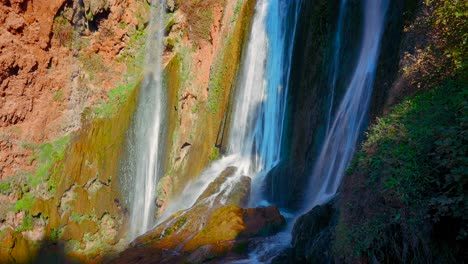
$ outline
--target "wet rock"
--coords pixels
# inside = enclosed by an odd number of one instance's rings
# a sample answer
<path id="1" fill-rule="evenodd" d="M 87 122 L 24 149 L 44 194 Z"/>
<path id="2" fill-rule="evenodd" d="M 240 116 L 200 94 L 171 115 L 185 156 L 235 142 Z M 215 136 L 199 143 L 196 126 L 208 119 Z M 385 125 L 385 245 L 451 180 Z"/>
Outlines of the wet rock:
<path id="1" fill-rule="evenodd" d="M 63 235 L 62 239 L 66 241 L 71 240 L 81 241 L 83 237 L 84 233 L 81 227 L 77 222 L 71 221 L 64 227 L 63 231 Z"/>
<path id="2" fill-rule="evenodd" d="M 29 245 L 27 240 L 20 234 L 22 233 L 16 233 L 14 234 L 15 238 L 15 244 L 11 252 L 11 256 L 15 259 L 15 263 L 27 263 L 30 259 L 31 255 L 30 250 L 31 250 L 30 245 Z"/>
<path id="3" fill-rule="evenodd" d="M 1 239 L 1 243 L 2 251 L 8 249 L 10 249 L 14 247 L 15 243 L 14 231 L 11 229 L 7 229 Z"/>
<path id="4" fill-rule="evenodd" d="M 166 250 L 172 252 L 177 255 L 183 260 L 195 263 L 201 263 L 209 259 L 224 257 L 239 251 L 240 245 L 244 248 L 248 246 L 250 240 L 257 237 L 273 235 L 284 226 L 285 220 L 276 207 L 270 207 L 245 209 L 232 205 L 221 207 L 212 212 L 204 210 L 193 210 L 186 212 L 178 212 L 171 218 L 161 224 L 152 231 L 134 241 L 131 248 L 127 249 L 114 263 L 124 263 L 120 261 L 126 259 L 135 254 L 135 252 L 143 248 L 147 249 L 144 254 L 154 254 L 159 251 Z M 172 255 L 166 256 L 159 255 L 159 261 L 163 263 L 172 257 Z"/>
<path id="5" fill-rule="evenodd" d="M 278 232 L 285 224 L 285 219 L 280 213 L 277 207 L 273 206 L 267 207 L 253 208 L 245 209 L 243 213 L 243 217 L 245 228 L 239 235 L 240 238 L 260 237 L 269 236 L 274 234 Z"/>
<path id="6" fill-rule="evenodd" d="M 285 250 L 276 257 L 273 261 L 273 263 L 320 263 L 333 263 L 332 248 L 332 233 L 335 227 L 337 212 L 335 208 L 333 207 L 334 201 L 324 205 L 320 205 L 315 207 L 307 213 L 298 218 L 293 228 L 292 237 L 291 248 Z"/>
<path id="7" fill-rule="evenodd" d="M 251 180 L 248 176 L 241 176 L 236 179 L 236 175 L 237 167 L 228 167 L 212 182 L 209 185 L 199 198 L 197 199 L 196 204 L 200 203 L 207 199 L 214 199 L 214 204 L 232 205 L 245 206 L 249 200 Z M 235 185 L 231 188 L 222 189 L 225 183 Z M 231 181 L 230 183 L 226 182 Z"/>

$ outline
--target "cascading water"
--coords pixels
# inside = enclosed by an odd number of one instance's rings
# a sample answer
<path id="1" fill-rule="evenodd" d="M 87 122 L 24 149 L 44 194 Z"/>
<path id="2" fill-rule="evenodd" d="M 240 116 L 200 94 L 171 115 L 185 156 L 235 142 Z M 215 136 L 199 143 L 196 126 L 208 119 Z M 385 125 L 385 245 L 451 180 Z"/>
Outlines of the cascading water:
<path id="1" fill-rule="evenodd" d="M 279 161 L 280 155 L 280 145 L 283 128 L 287 90 L 286 82 L 288 78 L 291 55 L 291 50 L 287 44 L 286 31 L 283 21 L 287 18 L 286 11 L 296 1 L 276 0 L 259 0 L 256 6 L 256 11 L 252 26 L 248 47 L 243 62 L 243 66 L 239 79 L 239 84 L 236 91 L 233 116 L 231 120 L 231 129 L 228 141 L 227 155 L 211 164 L 196 181 L 188 184 L 177 200 L 171 202 L 161 220 L 175 212 L 190 207 L 211 182 L 226 168 L 230 166 L 237 167 L 236 175 L 230 178 L 229 183 L 225 185 L 226 189 L 232 188 L 241 175 L 248 175 L 253 179 L 251 204 L 261 203 L 262 198 L 260 192 L 264 177 Z"/>
<path id="2" fill-rule="evenodd" d="M 335 38 L 333 46 L 332 70 L 330 82 L 330 101 L 328 110 L 327 115 L 326 133 L 327 135 L 330 131 L 332 119 L 332 115 L 334 106 L 336 86 L 337 86 L 338 75 L 339 61 L 341 50 L 341 37 L 344 20 L 345 8 L 346 8 L 347 0 L 341 0 L 340 8 L 339 13 L 338 24 Z"/>
<path id="3" fill-rule="evenodd" d="M 164 10 L 162 2 L 151 6 L 151 19 L 147 31 L 147 36 L 145 66 L 145 74 L 140 87 L 139 97 L 137 109 L 128 137 L 128 156 L 126 173 L 128 179 L 126 184 L 131 198 L 129 202 L 131 216 L 130 217 L 129 238 L 132 239 L 148 231 L 154 225 L 154 210 L 155 190 L 158 178 L 162 173 L 162 157 L 163 149 L 162 145 L 164 132 L 162 128 L 165 117 L 165 95 L 162 84 L 163 20 L 164 22 Z"/>
<path id="4" fill-rule="evenodd" d="M 321 150 L 313 170 L 308 191 L 309 195 L 305 202 L 305 209 L 311 209 L 313 206 L 324 203 L 331 199 L 337 191 L 347 167 L 355 151 L 355 147 L 364 127 L 370 101 L 375 75 L 380 48 L 380 44 L 384 26 L 384 21 L 389 2 L 389 0 L 364 0 L 364 25 L 362 41 L 359 57 L 349 85 L 339 107 L 336 112 L 333 122 L 326 136 Z"/>

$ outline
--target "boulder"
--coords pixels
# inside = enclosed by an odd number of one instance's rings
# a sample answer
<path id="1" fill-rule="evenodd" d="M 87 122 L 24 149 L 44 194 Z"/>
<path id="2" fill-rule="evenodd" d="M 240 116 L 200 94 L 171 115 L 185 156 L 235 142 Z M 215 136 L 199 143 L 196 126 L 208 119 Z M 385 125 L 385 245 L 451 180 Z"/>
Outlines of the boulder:
<path id="1" fill-rule="evenodd" d="M 136 239 L 129 248 L 111 263 L 123 263 L 129 260 L 139 252 L 139 257 L 144 259 L 148 255 L 159 258 L 153 263 L 168 263 L 176 256 L 181 262 L 188 261 L 192 263 L 201 263 L 214 258 L 219 258 L 239 253 L 239 248 L 247 248 L 251 240 L 258 237 L 272 235 L 279 231 L 285 224 L 285 220 L 276 207 L 272 206 L 268 207 L 244 209 L 234 205 L 227 205 L 219 208 L 205 216 L 206 211 L 189 211 L 178 212 L 171 218 L 157 226 L 154 230 Z"/>
<path id="2" fill-rule="evenodd" d="M 285 250 L 276 257 L 272 262 L 276 264 L 285 263 L 333 263 L 332 248 L 332 233 L 336 225 L 336 221 L 337 211 L 334 207 L 334 200 L 324 205 L 318 205 L 308 212 L 298 218 L 293 227 L 291 247 Z"/>

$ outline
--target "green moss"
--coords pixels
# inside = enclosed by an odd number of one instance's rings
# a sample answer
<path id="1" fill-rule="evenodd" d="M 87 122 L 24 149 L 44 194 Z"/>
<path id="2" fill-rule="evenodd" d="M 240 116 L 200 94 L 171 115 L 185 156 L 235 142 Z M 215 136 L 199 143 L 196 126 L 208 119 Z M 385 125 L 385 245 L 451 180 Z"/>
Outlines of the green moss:
<path id="1" fill-rule="evenodd" d="M 63 231 L 59 229 L 52 229 L 50 233 L 49 237 L 52 241 L 56 241 L 63 235 Z"/>
<path id="2" fill-rule="evenodd" d="M 162 238 L 169 236 L 174 233 L 178 231 L 187 221 L 187 219 L 185 216 L 181 216 L 176 220 L 174 224 L 164 230 L 164 233 L 162 234 Z"/>
<path id="3" fill-rule="evenodd" d="M 223 110 L 221 108 L 227 100 L 227 96 L 234 82 L 235 77 L 240 62 L 245 39 L 247 39 L 250 29 L 251 17 L 254 7 L 255 1 L 246 1 L 237 14 L 235 14 L 235 18 L 238 22 L 236 24 L 233 32 L 229 36 L 222 50 L 215 61 L 214 66 L 210 74 L 209 91 L 207 106 L 208 110 L 213 113 Z"/>
<path id="4" fill-rule="evenodd" d="M 100 104 L 92 109 L 93 116 L 87 116 L 88 119 L 103 118 L 109 118 L 115 115 L 127 101 L 131 95 L 132 92 L 138 84 L 144 63 L 144 59 L 146 38 L 146 30 L 138 30 L 131 34 L 127 47 L 116 60 L 119 62 L 125 63 L 127 67 L 127 72 L 122 83 L 115 88 L 110 90 L 108 93 L 108 100 L 100 103 Z"/>
<path id="5" fill-rule="evenodd" d="M 214 243 L 218 243 L 221 241 L 228 241 L 233 240 L 246 228 L 243 224 L 243 213 L 242 209 L 236 206 L 225 206 L 216 210 L 210 217 L 207 223 L 202 230 L 193 237 L 185 246 L 184 250 L 193 250 L 203 245 Z"/>
<path id="6" fill-rule="evenodd" d="M 54 101 L 59 102 L 63 100 L 63 91 L 61 90 L 59 90 L 55 92 L 53 99 Z"/>
<path id="7" fill-rule="evenodd" d="M 95 118 L 109 118 L 116 114 L 123 104 L 125 104 L 134 88 L 136 85 L 136 83 L 129 83 L 125 84 L 122 84 L 108 92 L 108 101 L 95 108 L 94 109 Z"/>
<path id="8" fill-rule="evenodd" d="M 209 159 L 211 161 L 213 161 L 219 159 L 221 157 L 219 148 L 215 147 L 213 147 L 210 154 Z"/>
<path id="9" fill-rule="evenodd" d="M 36 172 L 28 177 L 28 184 L 33 188 L 37 186 L 41 183 L 48 181 L 49 186 L 53 187 L 55 183 L 47 180 L 51 179 L 50 178 L 51 174 L 55 172 L 54 165 L 58 162 L 64 159 L 66 152 L 67 147 L 69 146 L 70 140 L 70 136 L 65 136 L 53 142 L 46 143 L 42 144 L 35 149 L 32 156 L 32 159 L 37 160 Z"/>
<path id="10" fill-rule="evenodd" d="M 17 201 L 13 208 L 15 212 L 24 211 L 28 212 L 35 203 L 36 199 L 31 193 L 27 193 L 18 201 Z"/>

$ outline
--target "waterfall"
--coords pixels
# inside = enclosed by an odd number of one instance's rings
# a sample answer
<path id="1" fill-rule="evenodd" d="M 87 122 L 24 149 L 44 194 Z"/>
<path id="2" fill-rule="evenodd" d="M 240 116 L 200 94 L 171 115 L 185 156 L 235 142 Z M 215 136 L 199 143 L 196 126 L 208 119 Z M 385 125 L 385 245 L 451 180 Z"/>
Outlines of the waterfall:
<path id="1" fill-rule="evenodd" d="M 203 191 L 226 167 L 233 166 L 238 168 L 235 176 L 230 178 L 230 181 L 226 188 L 232 187 L 241 175 L 251 176 L 252 180 L 252 193 L 251 204 L 262 203 L 261 189 L 265 175 L 270 170 L 279 163 L 280 153 L 280 145 L 283 128 L 287 93 L 287 83 L 292 50 L 286 45 L 286 41 L 293 38 L 288 38 L 284 22 L 287 17 L 287 11 L 297 1 L 275 0 L 258 0 L 247 49 L 244 57 L 237 87 L 235 93 L 234 109 L 231 121 L 231 130 L 229 135 L 226 155 L 220 159 L 212 162 L 206 170 L 199 176 L 197 180 L 187 185 L 176 201 L 171 202 L 161 220 L 175 212 L 192 206 L 198 197 Z"/>
<path id="2" fill-rule="evenodd" d="M 346 169 L 354 153 L 357 142 L 363 131 L 371 97 L 380 48 L 380 43 L 383 32 L 385 15 L 389 4 L 389 0 L 364 0 L 364 22 L 363 35 L 361 43 L 360 54 L 350 82 L 347 88 L 344 96 L 337 110 L 331 126 L 327 133 L 320 153 L 315 163 L 308 189 L 308 196 L 305 202 L 305 209 L 311 209 L 314 205 L 325 203 L 334 196 L 337 191 L 343 177 Z"/>
<path id="3" fill-rule="evenodd" d="M 327 113 L 326 134 L 330 133 L 330 129 L 334 104 L 336 87 L 338 78 L 339 60 L 341 52 L 341 37 L 344 20 L 344 16 L 346 9 L 347 0 L 341 0 L 339 12 L 338 22 L 335 39 L 333 45 L 332 71 L 331 75 L 330 86 L 331 89 L 330 94 L 330 100 L 329 107 Z"/>
<path id="4" fill-rule="evenodd" d="M 126 172 L 128 194 L 131 197 L 129 202 L 130 212 L 129 238 L 132 239 L 148 231 L 154 224 L 154 212 L 155 190 L 158 179 L 163 171 L 162 165 L 163 141 L 162 137 L 164 133 L 162 125 L 165 120 L 165 95 L 162 84 L 162 68 L 163 34 L 164 11 L 163 4 L 151 4 L 151 17 L 147 32 L 145 67 L 145 72 L 140 87 L 138 103 L 136 113 L 134 117 L 133 122 L 128 134 L 128 156 Z"/>

